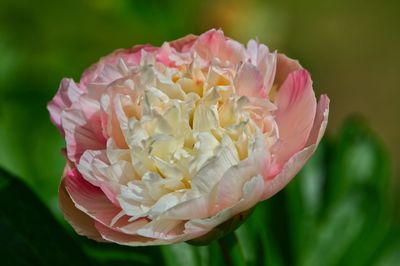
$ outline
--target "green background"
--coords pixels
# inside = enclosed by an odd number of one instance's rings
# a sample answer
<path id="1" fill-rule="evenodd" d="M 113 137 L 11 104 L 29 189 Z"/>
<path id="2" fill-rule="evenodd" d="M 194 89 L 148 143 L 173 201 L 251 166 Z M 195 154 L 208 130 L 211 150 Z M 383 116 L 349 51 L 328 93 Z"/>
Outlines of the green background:
<path id="1" fill-rule="evenodd" d="M 226 35 L 245 43 L 248 39 L 256 37 L 271 48 L 298 59 L 311 72 L 317 94 L 327 93 L 331 99 L 331 111 L 327 137 L 312 162 L 282 193 L 258 207 L 248 222 L 236 232 L 239 246 L 229 246 L 235 263 L 278 265 L 366 265 L 371 264 L 392 265 L 400 259 L 398 191 L 399 193 L 400 127 L 399 118 L 400 74 L 400 3 L 396 1 L 274 1 L 187 1 L 179 0 L 169 1 L 141 0 L 45 1 L 1 0 L 0 5 L 0 166 L 19 178 L 11 178 L 6 172 L 0 175 L 0 242 L 5 245 L 0 256 L 12 265 L 48 265 L 57 260 L 67 263 L 73 256 L 76 263 L 118 263 L 122 265 L 165 263 L 183 265 L 208 265 L 212 257 L 216 266 L 223 255 L 215 242 L 208 247 L 194 248 L 185 244 L 160 248 L 127 248 L 97 244 L 73 234 L 62 218 L 57 205 L 57 188 L 64 163 L 60 150 L 65 144 L 50 121 L 45 105 L 55 93 L 62 77 L 71 77 L 77 80 L 84 69 L 114 49 L 144 43 L 159 45 L 164 41 L 176 39 L 190 33 L 199 34 L 211 28 L 222 28 Z M 361 113 L 365 119 L 352 119 L 345 123 L 344 119 L 354 112 Z"/>

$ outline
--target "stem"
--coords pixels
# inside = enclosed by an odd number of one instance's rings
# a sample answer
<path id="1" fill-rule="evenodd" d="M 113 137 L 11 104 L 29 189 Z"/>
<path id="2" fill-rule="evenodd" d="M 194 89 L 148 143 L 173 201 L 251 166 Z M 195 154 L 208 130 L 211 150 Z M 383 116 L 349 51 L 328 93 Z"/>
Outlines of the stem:
<path id="1" fill-rule="evenodd" d="M 233 266 L 233 264 L 232 259 L 230 255 L 230 251 L 228 245 L 227 245 L 225 237 L 223 237 L 217 240 L 217 241 L 221 249 L 224 260 L 226 266 Z"/>
<path id="2" fill-rule="evenodd" d="M 245 266 L 246 262 L 241 249 L 240 244 L 234 232 L 232 232 L 227 235 L 217 240 L 221 249 L 222 253 L 225 263 L 226 266 Z"/>

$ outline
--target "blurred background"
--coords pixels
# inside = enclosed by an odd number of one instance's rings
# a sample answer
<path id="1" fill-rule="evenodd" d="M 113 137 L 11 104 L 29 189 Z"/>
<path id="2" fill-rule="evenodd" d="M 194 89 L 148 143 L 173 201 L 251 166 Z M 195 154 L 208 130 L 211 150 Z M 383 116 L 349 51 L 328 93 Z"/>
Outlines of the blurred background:
<path id="1" fill-rule="evenodd" d="M 0 166 L 19 177 L 58 215 L 57 199 L 57 187 L 64 163 L 60 150 L 64 144 L 56 129 L 49 121 L 46 104 L 55 93 L 62 77 L 71 77 L 78 81 L 82 71 L 103 56 L 118 48 L 127 48 L 136 44 L 147 43 L 160 46 L 163 41 L 172 40 L 190 33 L 199 34 L 211 28 L 222 28 L 226 35 L 245 43 L 254 36 L 271 48 L 298 60 L 311 72 L 317 94 L 327 93 L 331 99 L 331 108 L 328 132 L 329 136 L 336 136 L 345 118 L 354 113 L 361 114 L 388 152 L 391 164 L 388 193 L 398 192 L 400 167 L 400 31 L 400 1 L 331 0 L 327 1 L 307 0 L 300 1 L 256 0 L 229 1 L 217 0 L 190 1 L 182 0 L 152 0 L 118 1 L 100 0 L 84 1 L 78 0 L 54 1 L 0 0 Z"/>

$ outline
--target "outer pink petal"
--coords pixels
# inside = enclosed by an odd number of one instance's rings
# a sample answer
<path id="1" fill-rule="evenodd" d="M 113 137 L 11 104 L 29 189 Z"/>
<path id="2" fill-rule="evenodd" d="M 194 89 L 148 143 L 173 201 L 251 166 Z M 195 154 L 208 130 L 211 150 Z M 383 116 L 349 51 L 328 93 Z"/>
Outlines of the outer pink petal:
<path id="1" fill-rule="evenodd" d="M 61 117 L 62 127 L 65 133 L 65 137 L 66 141 L 68 158 L 75 163 L 79 162 L 79 159 L 85 150 L 98 150 L 103 149 L 106 145 L 106 140 L 103 134 L 103 132 L 100 114 L 100 106 L 98 101 L 83 96 L 80 97 L 78 102 L 74 103 L 70 108 L 64 110 Z"/>
<path id="2" fill-rule="evenodd" d="M 48 111 L 50 112 L 50 116 L 53 123 L 64 135 L 64 132 L 61 126 L 61 114 L 63 110 L 71 106 L 74 102 L 78 101 L 79 97 L 83 93 L 75 83 L 72 79 L 65 78 L 61 81 L 60 86 L 58 91 L 54 97 L 47 106 Z"/>
<path id="3" fill-rule="evenodd" d="M 89 216 L 93 219 L 107 226 L 109 226 L 114 223 L 113 219 L 121 212 L 121 208 L 119 208 L 112 204 L 101 189 L 91 184 L 82 178 L 81 174 L 75 169 L 72 169 L 68 174 L 65 179 L 65 186 L 66 190 L 74 203 L 77 209 L 83 212 Z"/>
<path id="4" fill-rule="evenodd" d="M 137 45 L 129 49 L 119 49 L 106 56 L 101 58 L 98 62 L 90 67 L 86 70 L 84 72 L 81 77 L 79 85 L 82 89 L 86 90 L 87 85 L 94 82 L 103 71 L 107 65 L 116 65 L 120 59 L 123 59 L 126 64 L 131 65 L 139 65 L 141 58 L 141 49 L 148 51 L 154 51 L 159 49 L 148 44 L 144 45 Z M 112 82 L 114 80 L 109 80 L 108 83 Z"/>
<path id="5" fill-rule="evenodd" d="M 198 36 L 191 34 L 182 38 L 169 42 L 170 46 L 174 48 L 176 51 L 181 52 L 185 52 L 189 51 L 195 42 L 197 40 Z"/>
<path id="6" fill-rule="evenodd" d="M 289 59 L 286 55 L 282 54 L 278 54 L 277 58 L 277 62 L 275 78 L 274 82 L 279 88 L 287 78 L 289 74 L 296 70 L 298 70 L 302 69 L 302 67 L 297 60 Z"/>
<path id="7" fill-rule="evenodd" d="M 79 235 L 87 236 L 88 238 L 93 239 L 97 241 L 104 241 L 101 236 L 99 232 L 95 229 L 95 221 L 86 214 L 76 208 L 73 202 L 67 192 L 65 186 L 65 178 L 61 182 L 59 189 L 59 206 L 64 215 L 65 218 L 74 229 Z"/>
<path id="8" fill-rule="evenodd" d="M 315 118 L 313 127 L 310 133 L 310 135 L 306 145 L 307 146 L 314 144 L 319 144 L 320 141 L 325 131 L 328 121 L 329 109 L 329 105 L 330 101 L 327 95 L 321 95 L 318 104 Z"/>
<path id="9" fill-rule="evenodd" d="M 276 102 L 277 108 L 275 115 L 275 120 L 277 124 L 279 132 L 279 139 L 273 148 L 274 163 L 273 167 L 273 171 L 279 171 L 285 162 L 294 154 L 304 148 L 312 128 L 316 111 L 316 101 L 314 91 L 313 91 L 311 78 L 306 70 L 296 70 L 290 74 L 279 90 L 278 93 Z"/>
<path id="10" fill-rule="evenodd" d="M 264 190 L 261 200 L 265 200 L 272 196 L 278 192 L 287 185 L 290 181 L 300 170 L 311 156 L 317 147 L 325 131 L 327 125 L 329 112 L 329 99 L 326 95 L 322 95 L 318 105 L 314 124 L 312 128 L 309 139 L 307 141 L 306 148 L 298 152 L 293 156 L 289 159 L 283 167 L 281 172 L 276 176 L 272 179 L 266 179 Z"/>

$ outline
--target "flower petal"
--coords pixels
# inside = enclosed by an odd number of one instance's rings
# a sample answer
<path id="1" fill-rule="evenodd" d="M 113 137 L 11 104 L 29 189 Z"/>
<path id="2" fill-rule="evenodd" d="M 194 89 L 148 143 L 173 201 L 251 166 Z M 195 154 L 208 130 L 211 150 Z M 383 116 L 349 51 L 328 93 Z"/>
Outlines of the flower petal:
<path id="1" fill-rule="evenodd" d="M 255 205 L 260 199 L 263 192 L 264 184 L 264 180 L 261 175 L 257 175 L 252 178 L 244 184 L 243 189 L 243 195 L 242 199 L 232 206 L 228 208 L 224 209 L 215 215 L 209 218 L 205 219 L 195 219 L 188 221 L 185 225 L 185 234 L 199 234 L 203 235 L 207 233 L 215 227 L 224 222 L 235 215 L 249 209 Z"/>
<path id="2" fill-rule="evenodd" d="M 144 246 L 155 245 L 168 244 L 169 242 L 170 241 L 157 239 L 149 238 L 137 235 L 132 235 L 124 233 L 118 231 L 108 227 L 98 222 L 95 223 L 96 228 L 101 235 L 103 239 L 112 242 L 123 245 L 132 246 Z"/>
<path id="3" fill-rule="evenodd" d="M 196 40 L 197 40 L 198 36 L 191 34 L 176 40 L 169 42 L 170 46 L 174 48 L 179 52 L 187 52 L 193 45 Z"/>
<path id="4" fill-rule="evenodd" d="M 278 54 L 277 59 L 276 73 L 275 77 L 275 81 L 274 81 L 277 86 L 280 87 L 287 78 L 291 72 L 302 69 L 302 67 L 297 60 L 289 59 L 286 55 L 282 54 Z"/>
<path id="5" fill-rule="evenodd" d="M 270 162 L 269 163 L 270 156 L 268 151 L 263 150 L 265 151 L 256 153 L 252 156 L 236 165 L 231 167 L 224 175 L 221 179 L 216 188 L 216 195 L 213 201 L 211 213 L 213 215 L 224 209 L 234 206 L 238 202 L 240 201 L 243 196 L 243 188 L 246 183 L 255 176 L 269 168 Z"/>
<path id="6" fill-rule="evenodd" d="M 95 221 L 86 214 L 76 208 L 73 202 L 67 192 L 65 186 L 65 179 L 63 179 L 59 187 L 59 206 L 64 215 L 64 217 L 79 235 L 87 236 L 88 238 L 93 239 L 97 241 L 104 241 L 99 233 L 95 227 Z"/>
<path id="7" fill-rule="evenodd" d="M 61 81 L 60 86 L 58 91 L 54 97 L 47 106 L 48 111 L 50 112 L 50 116 L 53 123 L 61 132 L 64 135 L 64 131 L 61 126 L 61 115 L 63 110 L 71 106 L 74 102 L 78 101 L 80 96 L 83 92 L 79 88 L 72 79 L 65 78 Z"/>
<path id="8" fill-rule="evenodd" d="M 70 108 L 63 111 L 61 118 L 62 128 L 64 129 L 67 148 L 68 157 L 71 161 L 78 162 L 80 157 L 85 150 L 100 150 L 105 148 L 106 140 L 102 133 L 103 132 L 100 114 L 100 106 L 98 102 L 82 95 L 77 103 L 76 101 Z"/>
<path id="9" fill-rule="evenodd" d="M 283 167 L 281 172 L 278 175 L 271 179 L 266 179 L 264 191 L 262 197 L 262 201 L 269 198 L 278 192 L 289 183 L 292 178 L 297 174 L 313 153 L 318 145 L 325 131 L 328 120 L 329 108 L 329 99 L 326 95 L 322 95 L 318 104 L 316 115 L 314 121 L 315 121 L 311 131 L 309 139 L 307 141 L 307 147 L 304 149 L 298 152 L 293 156 L 289 160 Z"/>
<path id="10" fill-rule="evenodd" d="M 213 29 L 199 36 L 194 45 L 193 48 L 202 58 L 210 62 L 216 58 L 217 58 L 223 62 L 227 62 L 228 61 L 233 64 L 236 64 L 244 60 L 245 54 L 245 50 L 243 46 L 239 43 L 235 41 L 226 38 L 221 30 L 217 30 Z"/>
<path id="11" fill-rule="evenodd" d="M 257 67 L 250 63 L 244 63 L 238 71 L 235 81 L 236 94 L 242 96 L 255 97 L 262 98 L 266 98 L 268 94 L 264 85 L 264 78 L 261 72 L 257 68 Z"/>
<path id="12" fill-rule="evenodd" d="M 249 61 L 255 66 L 256 66 L 258 70 L 262 75 L 264 89 L 266 94 L 268 94 L 272 87 L 275 77 L 276 68 L 277 64 L 277 52 L 270 53 L 268 47 L 262 44 L 260 44 L 254 40 L 249 40 L 247 47 L 247 53 L 249 57 Z"/>
<path id="13" fill-rule="evenodd" d="M 159 49 L 148 44 L 144 45 L 136 45 L 131 48 L 127 49 L 119 49 L 108 55 L 103 57 L 96 63 L 91 66 L 86 70 L 84 72 L 81 77 L 79 85 L 85 90 L 89 84 L 94 82 L 100 76 L 104 69 L 107 65 L 116 66 L 121 58 L 126 64 L 133 65 L 137 65 L 140 63 L 142 52 L 142 50 L 149 51 L 154 51 Z M 115 80 L 102 80 L 107 83 L 110 83 Z"/>
<path id="14" fill-rule="evenodd" d="M 310 133 L 310 135 L 306 145 L 319 144 L 320 141 L 325 131 L 328 122 L 329 110 L 329 105 L 330 101 L 327 95 L 321 95 L 317 106 L 316 115 L 314 121 L 313 127 Z"/>
<path id="15" fill-rule="evenodd" d="M 279 132 L 279 141 L 273 146 L 274 163 L 271 175 L 274 175 L 274 171 L 278 172 L 286 161 L 294 154 L 302 149 L 306 143 L 313 125 L 314 119 L 316 112 L 316 101 L 310 76 L 306 70 L 296 70 L 290 74 L 279 90 L 278 93 L 276 102 L 277 108 L 275 115 L 275 120 L 277 124 Z"/>
<path id="16" fill-rule="evenodd" d="M 120 213 L 121 209 L 116 206 L 109 200 L 101 189 L 91 184 L 82 178 L 81 174 L 75 169 L 72 169 L 67 175 L 65 179 L 65 186 L 66 190 L 77 208 L 81 211 L 85 213 L 93 219 L 101 223 L 109 226 L 113 223 L 113 219 Z"/>

